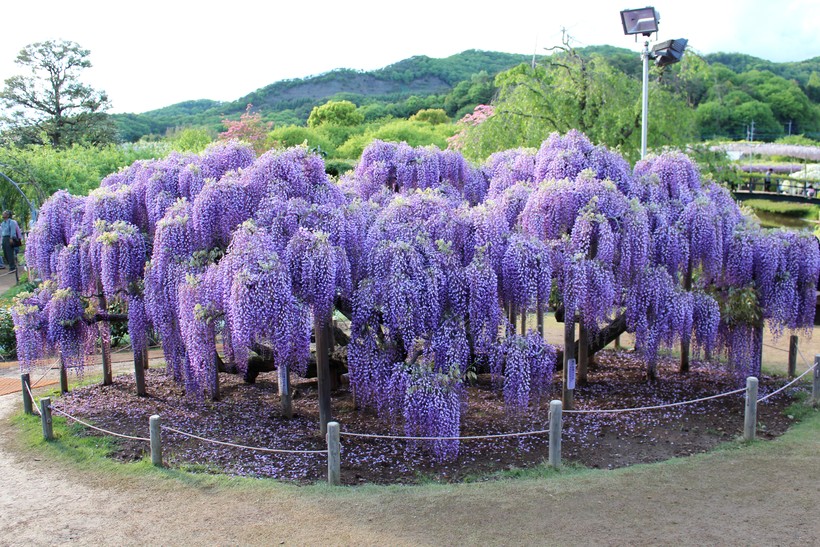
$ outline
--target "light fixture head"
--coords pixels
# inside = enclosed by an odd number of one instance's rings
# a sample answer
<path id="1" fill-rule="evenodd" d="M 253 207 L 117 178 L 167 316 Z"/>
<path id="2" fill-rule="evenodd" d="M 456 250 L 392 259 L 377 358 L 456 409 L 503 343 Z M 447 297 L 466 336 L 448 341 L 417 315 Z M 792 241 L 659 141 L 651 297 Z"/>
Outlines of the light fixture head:
<path id="1" fill-rule="evenodd" d="M 650 55 L 655 61 L 656 66 L 661 67 L 677 63 L 682 59 L 688 40 L 682 38 L 678 39 L 668 40 L 655 44 L 652 48 Z"/>
<path id="2" fill-rule="evenodd" d="M 641 34 L 647 37 L 658 31 L 659 15 L 653 6 L 643 8 L 628 10 L 624 10 L 620 12 L 625 35 L 634 35 Z"/>

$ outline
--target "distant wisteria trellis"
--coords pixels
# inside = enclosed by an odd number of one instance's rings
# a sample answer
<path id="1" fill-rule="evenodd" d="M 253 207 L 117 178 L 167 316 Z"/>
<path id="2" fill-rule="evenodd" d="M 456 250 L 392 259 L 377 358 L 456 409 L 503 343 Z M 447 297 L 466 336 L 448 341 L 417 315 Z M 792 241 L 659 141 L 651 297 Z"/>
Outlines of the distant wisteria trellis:
<path id="1" fill-rule="evenodd" d="M 161 160 L 139 162 L 103 180 L 87 197 L 58 192 L 44 204 L 27 243 L 26 260 L 46 280 L 32 293 L 19 295 L 13 309 L 21 365 L 26 368 L 56 353 L 79 367 L 95 346 L 98 330 L 90 328 L 104 298 L 127 307 L 129 332 L 134 347 L 145 347 L 149 327 L 160 335 L 168 372 L 195 397 L 215 391 L 219 360 L 241 373 L 261 347 L 285 375 L 307 371 L 314 319 L 329 319 L 334 310 L 347 314 L 352 324 L 346 364 L 357 399 L 412 435 L 457 437 L 467 378 L 473 372 L 491 372 L 512 413 L 549 394 L 556 363 L 556 350 L 534 331 L 516 333 L 513 313 L 539 313 L 556 304 L 594 333 L 622 313 L 652 376 L 660 349 L 686 339 L 711 354 L 723 349 L 737 374 L 759 374 L 759 336 L 765 321 L 775 333 L 812 327 L 820 257 L 816 238 L 810 234 L 765 230 L 743 215 L 726 190 L 702 178 L 693 162 L 684 154 L 668 153 L 641 161 L 632 170 L 623 158 L 573 131 L 549 136 L 538 150 L 518 149 L 493 154 L 482 166 L 469 165 L 458 152 L 377 141 L 366 148 L 356 169 L 336 182 L 326 176 L 322 159 L 302 147 L 270 151 L 257 158 L 249 146 L 234 142 L 215 144 L 201 155 L 173 155 Z M 455 440 L 433 443 L 435 455 L 445 460 L 459 453 Z"/>

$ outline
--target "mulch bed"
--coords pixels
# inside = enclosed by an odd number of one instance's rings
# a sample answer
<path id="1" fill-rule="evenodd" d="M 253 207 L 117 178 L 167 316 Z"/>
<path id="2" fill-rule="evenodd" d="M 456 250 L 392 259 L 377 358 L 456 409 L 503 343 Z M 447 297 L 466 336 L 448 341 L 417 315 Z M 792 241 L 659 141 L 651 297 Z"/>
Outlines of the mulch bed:
<path id="1" fill-rule="evenodd" d="M 131 375 L 116 376 L 113 386 L 93 385 L 76 389 L 54 402 L 57 408 L 108 430 L 147 438 L 149 417 L 159 413 L 164 425 L 203 437 L 248 446 L 300 450 L 322 450 L 327 446 L 318 432 L 317 381 L 296 379 L 293 383 L 295 417 L 289 420 L 280 417 L 275 372 L 262 374 L 253 385 L 246 384 L 236 375 L 221 374 L 221 401 L 194 401 L 159 369 L 146 371 L 148 398 L 137 398 Z M 742 393 L 699 403 L 655 410 L 614 414 L 568 414 L 564 415 L 562 460 L 596 468 L 615 468 L 704 452 L 721 443 L 738 438 L 743 428 L 744 397 Z M 498 471 L 535 466 L 548 460 L 548 435 L 542 434 L 524 437 L 461 441 L 458 460 L 438 464 L 423 442 L 342 437 L 342 480 L 343 484 L 380 483 L 412 483 L 420 480 L 459 481 L 486 478 Z M 667 359 L 659 364 L 659 380 L 651 385 L 644 380 L 643 363 L 636 355 L 622 351 L 603 351 L 596 356 L 597 363 L 590 368 L 589 384 L 575 389 L 576 409 L 634 408 L 690 400 L 743 388 L 744 381 L 713 364 L 694 362 L 690 374 L 677 374 L 677 363 Z M 212 444 L 163 431 L 164 464 L 194 471 L 279 479 L 300 484 L 326 481 L 326 456 L 319 454 L 274 454 Z M 475 385 L 468 388 L 466 407 L 462 413 L 461 434 L 465 436 L 548 429 L 548 399 L 532 406 L 526 415 L 515 415 L 505 410 L 500 392 L 493 388 L 490 376 L 480 375 Z M 343 431 L 403 435 L 401 424 L 381 419 L 370 409 L 356 409 L 351 391 L 345 385 L 332 394 L 332 415 Z M 790 388 L 758 405 L 759 438 L 769 439 L 784 433 L 793 420 L 783 412 L 792 401 L 794 390 Z M 124 462 L 147 457 L 148 443 L 123 439 L 112 456 Z M 784 384 L 782 380 L 763 376 L 760 383 L 761 396 Z M 557 372 L 550 398 L 560 398 L 560 379 Z M 82 434 L 99 435 L 93 429 Z"/>

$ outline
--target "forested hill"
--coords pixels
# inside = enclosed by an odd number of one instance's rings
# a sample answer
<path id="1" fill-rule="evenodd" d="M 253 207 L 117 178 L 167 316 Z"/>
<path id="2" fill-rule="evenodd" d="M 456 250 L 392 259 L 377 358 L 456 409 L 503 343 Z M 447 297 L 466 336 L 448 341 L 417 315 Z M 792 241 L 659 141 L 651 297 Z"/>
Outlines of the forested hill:
<path id="1" fill-rule="evenodd" d="M 126 140 L 135 140 L 146 134 L 162 134 L 169 128 L 186 125 L 201 125 L 219 128 L 221 120 L 227 117 L 237 118 L 250 103 L 266 118 L 277 123 L 304 123 L 313 107 L 332 99 L 348 99 L 359 105 L 391 105 L 404 102 L 408 99 L 448 94 L 459 82 L 471 80 L 476 74 L 489 77 L 531 59 L 525 55 L 473 50 L 469 50 L 443 59 L 416 56 L 374 71 L 362 71 L 339 69 L 315 76 L 276 82 L 231 102 L 219 102 L 207 100 L 188 101 L 140 114 L 121 114 L 113 116 L 120 128 L 121 136 Z M 386 114 L 401 115 L 400 108 L 395 113 L 387 109 Z"/>
<path id="2" fill-rule="evenodd" d="M 222 132 L 222 119 L 239 119 L 249 103 L 266 120 L 281 125 L 304 125 L 312 108 L 331 100 L 349 100 L 358 106 L 367 121 L 387 117 L 406 118 L 425 108 L 443 108 L 452 119 L 458 119 L 477 104 L 491 102 L 495 90 L 494 75 L 532 59 L 527 55 L 471 50 L 441 59 L 416 56 L 374 71 L 339 69 L 318 75 L 276 82 L 231 102 L 191 100 L 141 114 L 114 114 L 122 140 L 133 141 L 147 135 L 164 135 L 170 127 L 201 126 Z M 754 117 L 760 138 L 776 138 L 785 124 L 808 135 L 818 133 L 820 125 L 820 56 L 798 62 L 778 63 L 739 53 L 714 53 L 702 58 L 717 71 L 699 83 L 700 89 L 688 98 L 692 107 L 704 102 L 700 131 L 704 138 L 716 136 L 742 137 L 748 121 L 740 114 Z M 582 55 L 600 55 L 614 68 L 634 78 L 640 78 L 641 65 L 638 53 L 628 49 L 605 45 L 580 48 L 576 51 Z M 756 104 L 744 106 L 757 109 L 752 115 L 737 106 L 749 100 L 772 104 L 769 109 Z M 789 96 L 798 95 L 790 104 L 782 104 L 780 90 Z M 787 89 L 790 81 L 796 83 L 800 90 Z M 783 80 L 770 81 L 768 72 Z M 727 89 L 739 92 L 726 95 Z"/>

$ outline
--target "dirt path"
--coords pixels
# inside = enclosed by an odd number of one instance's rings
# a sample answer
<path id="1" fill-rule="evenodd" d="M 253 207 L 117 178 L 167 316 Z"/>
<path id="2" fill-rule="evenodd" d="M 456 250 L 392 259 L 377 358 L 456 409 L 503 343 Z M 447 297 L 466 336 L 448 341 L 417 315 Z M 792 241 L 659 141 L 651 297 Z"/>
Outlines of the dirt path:
<path id="1" fill-rule="evenodd" d="M 441 486 L 344 489 L 304 488 L 276 485 L 206 486 L 170 476 L 113 474 L 64 467 L 38 451 L 20 449 L 7 416 L 19 406 L 18 396 L 0 397 L 0 545 L 88 544 L 147 545 L 243 544 L 422 545 L 462 544 L 503 545 L 535 544 L 586 545 L 745 545 L 752 544 L 807 545 L 820 543 L 820 524 L 815 516 L 820 497 L 820 436 L 817 427 L 804 429 L 800 443 L 790 436 L 750 448 L 728 450 L 654 466 L 641 466 L 613 472 L 572 473 L 552 478 Z"/>

